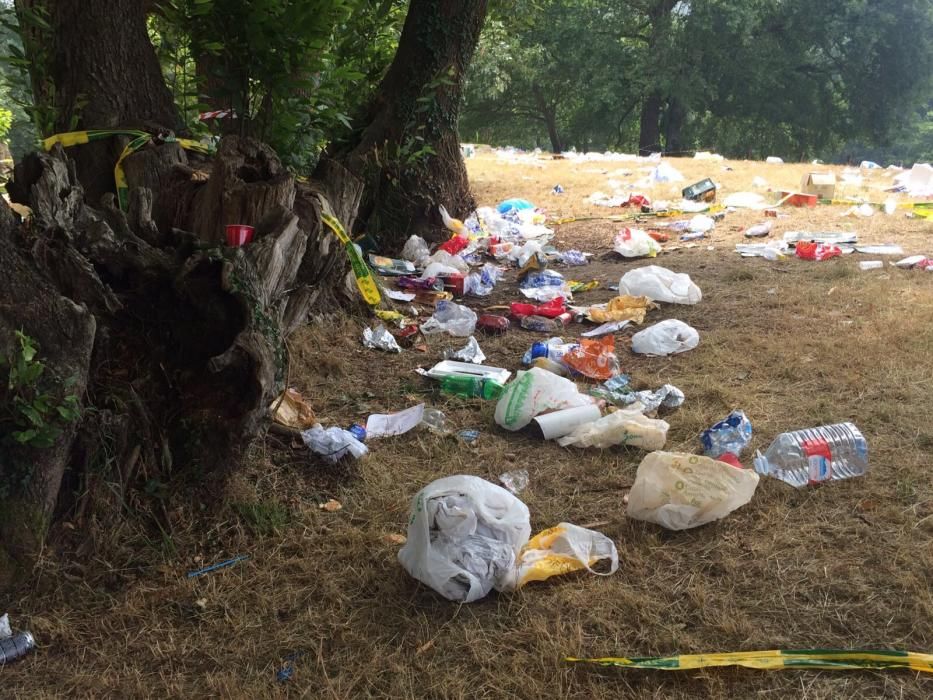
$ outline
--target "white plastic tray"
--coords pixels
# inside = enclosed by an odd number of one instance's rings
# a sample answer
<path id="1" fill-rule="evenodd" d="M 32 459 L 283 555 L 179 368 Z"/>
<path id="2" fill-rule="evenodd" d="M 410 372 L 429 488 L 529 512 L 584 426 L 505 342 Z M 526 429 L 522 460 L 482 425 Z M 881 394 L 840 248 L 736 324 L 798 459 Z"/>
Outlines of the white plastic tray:
<path id="1" fill-rule="evenodd" d="M 474 376 L 491 379 L 501 384 L 505 384 L 511 376 L 512 372 L 506 369 L 448 360 L 444 360 L 437 364 L 425 373 L 428 377 L 435 379 L 441 379 L 446 376 L 457 375 Z"/>

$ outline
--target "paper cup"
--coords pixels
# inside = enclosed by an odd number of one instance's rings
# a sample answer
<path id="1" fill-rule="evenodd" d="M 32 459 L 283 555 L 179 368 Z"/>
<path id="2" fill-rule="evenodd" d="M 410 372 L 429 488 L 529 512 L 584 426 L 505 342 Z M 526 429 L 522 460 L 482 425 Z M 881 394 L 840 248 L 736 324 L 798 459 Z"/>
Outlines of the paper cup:
<path id="1" fill-rule="evenodd" d="M 570 408 L 537 416 L 533 419 L 538 425 L 545 439 L 555 439 L 569 434 L 578 426 L 598 420 L 601 416 L 601 411 L 598 405 L 593 404 Z"/>

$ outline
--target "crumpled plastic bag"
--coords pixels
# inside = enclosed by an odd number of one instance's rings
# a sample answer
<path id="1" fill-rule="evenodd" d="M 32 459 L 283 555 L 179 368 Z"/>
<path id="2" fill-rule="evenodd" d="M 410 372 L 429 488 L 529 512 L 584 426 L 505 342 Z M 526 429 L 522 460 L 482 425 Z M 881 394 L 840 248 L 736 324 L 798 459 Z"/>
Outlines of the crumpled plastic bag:
<path id="1" fill-rule="evenodd" d="M 615 352 L 615 339 L 613 335 L 607 335 L 597 339 L 590 339 L 582 338 L 577 346 L 564 354 L 561 360 L 563 364 L 582 375 L 592 379 L 606 380 L 619 373 L 619 360 Z"/>
<path id="2" fill-rule="evenodd" d="M 450 301 L 439 301 L 436 306 L 435 313 L 421 325 L 421 331 L 427 335 L 446 332 L 453 336 L 462 337 L 468 337 L 473 334 L 476 326 L 477 318 L 476 313 L 467 307 Z"/>
<path id="3" fill-rule="evenodd" d="M 364 346 L 369 348 L 378 349 L 389 352 L 401 352 L 401 348 L 398 344 L 395 338 L 381 322 L 374 328 L 365 327 L 363 331 L 362 340 Z"/>
<path id="4" fill-rule="evenodd" d="M 444 353 L 444 359 L 477 364 L 482 364 L 486 357 L 480 347 L 478 342 L 474 336 L 471 335 L 465 346 L 458 350 L 446 350 Z"/>
<path id="5" fill-rule="evenodd" d="M 638 323 L 642 323 L 648 310 L 658 307 L 647 296 L 622 295 L 612 299 L 603 306 L 592 306 L 588 311 L 588 318 L 592 321 L 599 323 L 628 320 Z"/>
<path id="6" fill-rule="evenodd" d="M 727 453 L 733 454 L 738 457 L 751 440 L 752 434 L 752 426 L 751 422 L 743 411 L 735 410 L 701 434 L 701 439 L 705 455 L 715 459 Z"/>
<path id="7" fill-rule="evenodd" d="M 328 462 L 335 463 L 349 455 L 357 460 L 368 453 L 368 448 L 349 431 L 336 427 L 325 429 L 319 424 L 315 424 L 312 428 L 301 432 L 302 440 L 311 451 L 321 456 Z"/>
<path id="8" fill-rule="evenodd" d="M 468 295 L 481 297 L 490 295 L 501 276 L 501 272 L 498 267 L 490 263 L 486 263 L 479 272 L 472 272 L 466 278 L 464 284 L 464 292 Z"/>
<path id="9" fill-rule="evenodd" d="M 427 258 L 426 263 L 430 266 L 431 263 L 436 263 L 445 267 L 454 269 L 457 273 L 468 274 L 470 270 L 469 266 L 460 255 L 453 255 L 444 250 L 439 250 Z"/>
<path id="10" fill-rule="evenodd" d="M 842 251 L 839 246 L 828 244 L 808 241 L 808 242 L 801 241 L 796 244 L 795 253 L 798 258 L 809 260 L 821 261 L 842 256 Z"/>
<path id="11" fill-rule="evenodd" d="M 528 425 L 535 416 L 548 411 L 581 406 L 594 402 L 593 398 L 580 393 L 576 385 L 571 381 L 541 368 L 534 367 L 528 370 L 518 372 L 515 380 L 507 385 L 497 404 L 494 417 L 497 424 L 507 430 L 516 431 Z"/>
<path id="12" fill-rule="evenodd" d="M 685 402 L 685 395 L 680 389 L 670 384 L 665 384 L 655 391 L 646 390 L 635 392 L 631 394 L 633 407 L 637 407 L 642 413 L 647 414 L 655 413 L 661 407 L 672 409 L 680 407 Z"/>
<path id="13" fill-rule="evenodd" d="M 569 435 L 559 438 L 557 442 L 560 446 L 595 447 L 603 449 L 622 444 L 648 450 L 658 450 L 664 447 L 669 426 L 666 421 L 645 417 L 640 410 L 622 409 L 608 414 L 593 422 L 576 427 Z"/>
<path id="14" fill-rule="evenodd" d="M 644 231 L 640 229 L 623 228 L 614 238 L 614 243 L 613 247 L 615 252 L 625 257 L 656 257 L 661 250 L 660 244 L 652 238 Z"/>
<path id="15" fill-rule="evenodd" d="M 632 336 L 632 351 L 636 353 L 654 355 L 666 355 L 679 353 L 695 348 L 699 343 L 700 338 L 698 332 L 690 326 L 683 322 L 675 319 L 668 319 L 653 325 L 637 333 Z"/>
<path id="16" fill-rule="evenodd" d="M 723 462 L 699 455 L 664 452 L 653 452 L 645 457 L 638 467 L 634 484 L 629 496 L 626 515 L 631 518 L 655 523 L 672 530 L 681 530 L 699 526 L 722 518 L 751 500 L 759 481 L 759 475 L 752 470 L 740 469 Z"/>
<path id="17" fill-rule="evenodd" d="M 544 531 L 530 541 L 530 515 L 526 505 L 505 489 L 475 476 L 457 475 L 436 480 L 421 490 L 413 499 L 406 543 L 398 553 L 399 561 L 408 573 L 449 600 L 460 602 L 473 602 L 487 595 L 491 590 L 512 591 L 530 581 L 543 580 L 551 576 L 591 567 L 603 558 L 610 561 L 610 574 L 618 568 L 618 556 L 614 544 L 602 534 L 564 523 Z"/>
<path id="18" fill-rule="evenodd" d="M 643 295 L 654 301 L 693 305 L 702 300 L 702 294 L 700 288 L 692 282 L 690 276 L 684 273 L 676 273 L 666 268 L 655 265 L 651 265 L 634 269 L 626 272 L 620 280 L 619 287 L 619 293 L 637 296 Z"/>
<path id="19" fill-rule="evenodd" d="M 430 250 L 426 241 L 422 237 L 412 234 L 406 242 L 401 253 L 402 258 L 418 264 L 422 261 L 430 256 Z"/>

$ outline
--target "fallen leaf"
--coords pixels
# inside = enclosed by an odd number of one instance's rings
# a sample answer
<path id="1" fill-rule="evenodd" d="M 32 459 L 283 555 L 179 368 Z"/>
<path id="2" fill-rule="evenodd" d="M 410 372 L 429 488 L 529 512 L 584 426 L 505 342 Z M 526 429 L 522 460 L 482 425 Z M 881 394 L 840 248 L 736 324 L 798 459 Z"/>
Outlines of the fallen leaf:
<path id="1" fill-rule="evenodd" d="M 406 536 L 395 533 L 391 533 L 393 534 L 388 534 L 383 537 L 383 541 L 387 544 L 396 545 L 404 545 L 407 541 Z"/>
<path id="2" fill-rule="evenodd" d="M 338 511 L 342 509 L 342 504 L 338 501 L 333 499 L 329 499 L 326 503 L 319 504 L 319 509 L 329 512 L 334 512 Z"/>

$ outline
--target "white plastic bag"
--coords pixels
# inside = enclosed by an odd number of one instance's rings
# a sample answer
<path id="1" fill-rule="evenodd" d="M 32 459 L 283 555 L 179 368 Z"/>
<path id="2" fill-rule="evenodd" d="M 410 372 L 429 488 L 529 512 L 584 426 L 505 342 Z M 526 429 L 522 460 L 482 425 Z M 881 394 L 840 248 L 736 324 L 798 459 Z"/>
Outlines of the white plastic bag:
<path id="1" fill-rule="evenodd" d="M 493 590 L 512 591 L 531 581 L 544 580 L 552 576 L 585 569 L 594 574 L 592 566 L 603 559 L 610 562 L 606 576 L 618 568 L 618 554 L 613 542 L 600 533 L 566 523 L 544 530 L 530 540 L 530 514 L 524 503 L 503 488 L 474 476 L 459 475 L 439 479 L 421 490 L 413 499 L 407 539 L 398 556 L 400 562 L 408 573 L 448 599 L 459 602 L 474 602 Z"/>
<path id="2" fill-rule="evenodd" d="M 662 452 L 653 452 L 645 457 L 638 468 L 634 484 L 630 493 L 626 514 L 630 518 L 652 522 L 673 530 L 692 528 L 722 518 L 751 500 L 759 481 L 759 475 L 751 470 L 739 469 L 723 462 L 699 455 Z"/>
<path id="3" fill-rule="evenodd" d="M 316 424 L 311 428 L 301 432 L 302 440 L 311 451 L 321 456 L 330 463 L 336 463 L 344 457 L 350 455 L 355 459 L 359 459 L 368 453 L 368 448 L 351 433 L 338 427 L 332 427 L 325 430 L 321 424 Z"/>
<path id="4" fill-rule="evenodd" d="M 407 260 L 420 264 L 420 262 L 431 255 L 427 242 L 421 237 L 413 234 L 406 242 L 401 254 L 401 258 Z"/>
<path id="5" fill-rule="evenodd" d="M 698 214 L 689 221 L 688 230 L 695 233 L 704 233 L 708 232 L 714 228 L 715 222 L 713 218 L 702 214 Z"/>
<path id="6" fill-rule="evenodd" d="M 423 488 L 413 499 L 406 543 L 398 554 L 399 561 L 409 574 L 450 600 L 464 602 L 471 602 L 483 597 L 495 587 L 505 587 L 514 580 L 514 569 L 518 554 L 530 535 L 530 515 L 526 505 L 505 489 L 478 477 L 460 475 L 440 479 Z"/>
<path id="7" fill-rule="evenodd" d="M 699 335 L 696 330 L 684 322 L 674 319 L 668 319 L 653 325 L 639 332 L 632 336 L 632 351 L 637 353 L 653 355 L 668 355 L 683 352 L 695 348 L 699 343 Z"/>
<path id="8" fill-rule="evenodd" d="M 421 325 L 421 331 L 427 335 L 446 332 L 453 336 L 466 337 L 473 335 L 477 321 L 477 314 L 467 307 L 450 301 L 439 301 L 436 306 L 435 313 Z"/>
<path id="9" fill-rule="evenodd" d="M 615 252 L 625 257 L 655 257 L 661 250 L 660 244 L 649 236 L 645 231 L 639 229 L 623 228 L 614 238 L 614 248 Z"/>
<path id="10" fill-rule="evenodd" d="M 529 370 L 518 372 L 514 381 L 508 384 L 497 404 L 494 418 L 498 425 L 508 430 L 517 431 L 528 425 L 535 416 L 548 411 L 581 406 L 593 403 L 594 399 L 581 393 L 573 382 L 541 368 L 534 367 Z"/>
<path id="11" fill-rule="evenodd" d="M 684 273 L 676 273 L 666 268 L 655 265 L 651 265 L 628 271 L 621 279 L 619 285 L 619 295 L 628 294 L 634 296 L 646 296 L 655 301 L 693 305 L 702 300 L 702 294 L 700 288 L 692 282 L 690 276 Z"/>
<path id="12" fill-rule="evenodd" d="M 626 409 L 610 413 L 593 422 L 576 427 L 570 434 L 557 439 L 560 446 L 595 447 L 603 449 L 622 444 L 637 447 L 646 450 L 658 450 L 664 447 L 669 426 L 666 421 L 646 417 L 640 410 Z"/>
<path id="13" fill-rule="evenodd" d="M 444 250 L 438 250 L 427 259 L 427 264 L 436 263 L 453 269 L 462 274 L 468 274 L 470 270 L 469 266 L 460 255 L 453 255 Z"/>

